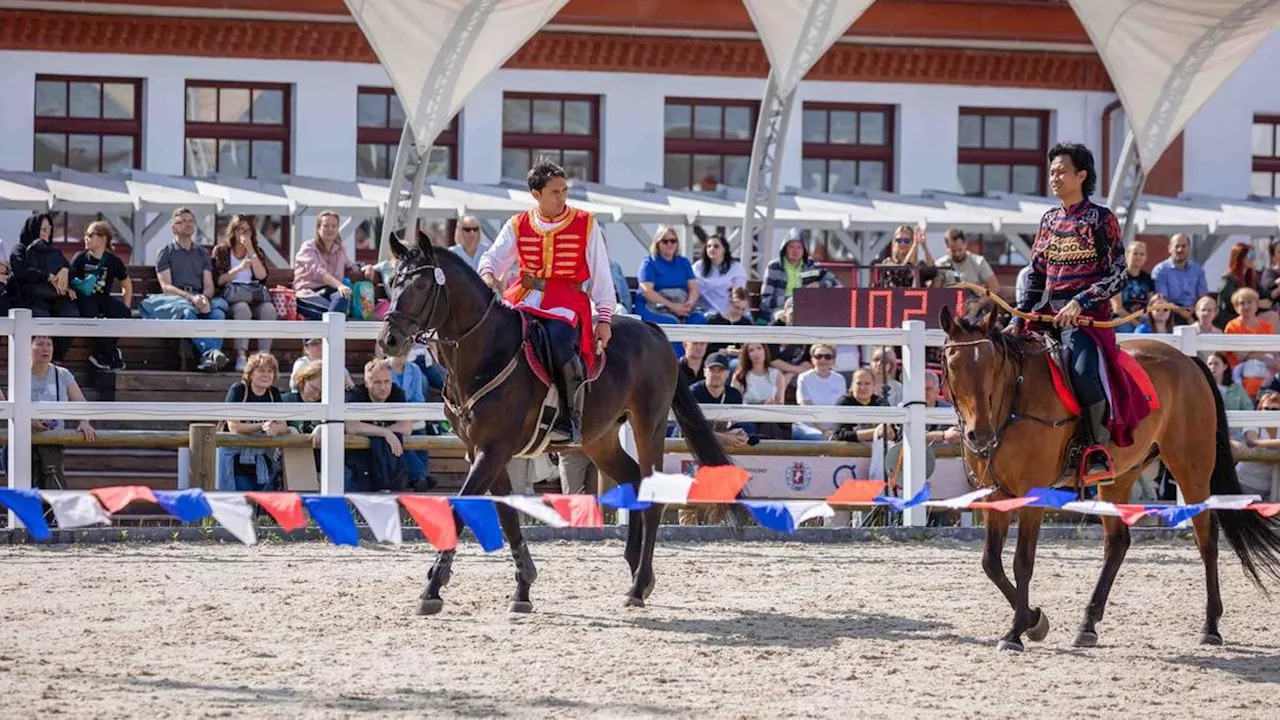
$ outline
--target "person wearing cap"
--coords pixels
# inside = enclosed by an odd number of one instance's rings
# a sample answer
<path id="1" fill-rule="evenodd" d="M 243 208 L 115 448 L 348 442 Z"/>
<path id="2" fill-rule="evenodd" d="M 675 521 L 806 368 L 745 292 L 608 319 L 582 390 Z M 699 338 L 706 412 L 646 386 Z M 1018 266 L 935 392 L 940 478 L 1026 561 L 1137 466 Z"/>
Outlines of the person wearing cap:
<path id="1" fill-rule="evenodd" d="M 322 360 L 323 352 L 323 338 L 306 338 L 303 345 L 303 354 L 293 363 L 290 379 L 290 389 L 294 392 L 300 392 L 300 385 L 298 377 L 301 370 L 306 367 L 310 362 Z M 348 370 L 344 366 L 344 381 L 345 389 L 349 390 L 355 385 Z"/>
<path id="2" fill-rule="evenodd" d="M 700 404 L 744 404 L 742 393 L 729 384 L 729 357 L 722 353 L 715 353 L 706 358 L 703 363 L 703 380 L 693 384 L 689 389 Z M 749 423 L 729 423 L 722 421 L 714 423 L 714 432 L 722 444 L 728 449 L 740 448 L 748 444 L 754 432 L 754 426 Z"/>
<path id="3" fill-rule="evenodd" d="M 785 237 L 777 257 L 768 264 L 765 279 L 761 289 L 760 310 L 769 317 L 781 310 L 785 301 L 792 296 L 795 289 L 802 287 L 839 287 L 840 283 L 832 273 L 820 267 L 810 258 L 807 246 L 798 228 L 791 228 Z"/>

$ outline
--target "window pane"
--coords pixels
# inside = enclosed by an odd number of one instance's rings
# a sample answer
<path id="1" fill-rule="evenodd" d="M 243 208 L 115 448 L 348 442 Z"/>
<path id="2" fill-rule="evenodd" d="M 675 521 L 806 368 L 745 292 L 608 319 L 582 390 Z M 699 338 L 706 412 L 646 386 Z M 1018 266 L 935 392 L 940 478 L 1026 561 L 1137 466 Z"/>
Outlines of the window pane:
<path id="1" fill-rule="evenodd" d="M 1010 166 L 1004 165 L 985 165 L 983 171 L 983 184 L 982 188 L 984 192 L 1007 192 L 1011 190 L 1010 171 Z"/>
<path id="2" fill-rule="evenodd" d="M 827 110 L 803 110 L 802 115 L 802 141 L 810 143 L 826 143 L 827 119 Z"/>
<path id="3" fill-rule="evenodd" d="M 66 117 L 67 113 L 66 100 L 66 83 L 58 81 L 36 81 L 35 113 L 36 117 Z"/>
<path id="4" fill-rule="evenodd" d="M 1012 118 L 1008 116 L 987 116 L 983 118 L 984 129 L 983 148 L 1009 148 L 1012 144 Z"/>
<path id="5" fill-rule="evenodd" d="M 502 152 L 502 177 L 513 179 L 523 179 L 529 171 L 531 164 L 528 150 L 504 148 Z"/>
<path id="6" fill-rule="evenodd" d="M 220 88 L 218 104 L 218 122 L 225 123 L 250 123 L 250 106 L 251 98 L 250 91 L 245 88 Z"/>
<path id="7" fill-rule="evenodd" d="M 69 86 L 70 96 L 70 116 L 78 118 L 101 118 L 101 84 L 89 82 L 71 82 Z"/>
<path id="8" fill-rule="evenodd" d="M 1018 149 L 1036 150 L 1040 148 L 1041 142 L 1041 117 L 1014 117 L 1013 122 L 1013 146 Z"/>
<path id="9" fill-rule="evenodd" d="M 829 117 L 829 141 L 834 144 L 857 144 L 857 113 L 848 111 L 832 111 Z"/>
<path id="10" fill-rule="evenodd" d="M 828 187 L 830 192 L 835 193 L 847 194 L 855 191 L 857 186 L 857 162 L 850 160 L 831 160 L 828 165 Z"/>
<path id="11" fill-rule="evenodd" d="M 503 108 L 503 132 L 529 132 L 531 120 L 530 113 L 530 103 L 528 99 L 518 98 L 514 99 L 504 99 Z"/>
<path id="12" fill-rule="evenodd" d="M 673 189 L 686 190 L 690 189 L 692 185 L 692 180 L 690 156 L 685 154 L 665 154 L 664 159 L 664 174 L 663 183 L 665 187 Z"/>
<path id="13" fill-rule="evenodd" d="M 722 108 L 718 106 L 695 106 L 694 111 L 694 136 L 700 138 L 720 138 L 722 134 Z"/>
<path id="14" fill-rule="evenodd" d="M 428 163 L 428 175 L 443 177 L 452 177 L 451 162 L 451 149 L 447 147 L 433 146 L 430 152 Z"/>
<path id="15" fill-rule="evenodd" d="M 1012 168 L 1012 191 L 1016 193 L 1035 195 L 1040 195 L 1040 168 L 1036 166 L 1019 165 Z"/>
<path id="16" fill-rule="evenodd" d="M 217 90 L 213 88 L 201 87 L 188 87 L 186 93 L 186 120 L 202 122 L 217 122 Z"/>
<path id="17" fill-rule="evenodd" d="M 533 100 L 533 133 L 558 134 L 562 132 L 561 108 L 562 104 L 560 100 Z"/>
<path id="18" fill-rule="evenodd" d="M 753 138 L 754 128 L 752 120 L 752 109 L 748 107 L 731 106 L 725 108 L 724 113 L 725 128 L 724 137 L 730 139 L 749 140 Z"/>
<path id="19" fill-rule="evenodd" d="M 563 155 L 563 166 L 569 179 L 589 181 L 594 180 L 593 152 L 584 150 L 564 150 Z"/>
<path id="20" fill-rule="evenodd" d="M 66 136 L 61 134 L 36 133 L 34 137 L 34 152 L 33 171 L 40 172 L 51 171 L 54 165 L 67 166 L 66 155 Z"/>
<path id="21" fill-rule="evenodd" d="M 823 192 L 826 192 L 826 161 L 821 159 L 804 159 L 802 162 L 802 189 Z M 825 126 L 825 116 L 823 122 Z"/>
<path id="22" fill-rule="evenodd" d="M 284 123 L 284 94 L 282 90 L 260 89 L 253 90 L 252 122 L 256 124 L 267 124 L 280 125 Z"/>
<path id="23" fill-rule="evenodd" d="M 73 134 L 68 136 L 68 148 L 67 167 L 75 170 L 87 172 L 98 172 L 100 167 L 100 140 L 98 135 L 89 135 Z"/>
<path id="24" fill-rule="evenodd" d="M 564 118 L 563 123 L 563 133 L 573 135 L 593 135 L 592 109 L 593 105 L 588 101 L 565 101 L 563 107 Z"/>
<path id="25" fill-rule="evenodd" d="M 107 119 L 134 119 L 136 104 L 136 86 L 130 83 L 107 83 L 103 86 L 103 117 Z"/>
<path id="26" fill-rule="evenodd" d="M 1275 132 L 1279 126 L 1274 126 L 1268 123 L 1255 123 L 1253 126 L 1253 156 L 1258 157 L 1271 157 L 1276 154 L 1275 141 Z"/>
<path id="27" fill-rule="evenodd" d="M 217 173 L 230 177 L 246 178 L 251 176 L 250 155 L 250 141 L 244 140 L 218 140 L 217 145 L 218 150 Z"/>
<path id="28" fill-rule="evenodd" d="M 730 187 L 743 188 L 747 186 L 749 174 L 750 160 L 750 156 L 724 156 L 724 172 L 725 176 L 722 182 Z"/>
<path id="29" fill-rule="evenodd" d="M 403 107 L 397 95 L 392 94 L 388 97 L 390 112 L 388 126 L 397 129 L 401 129 L 405 126 L 406 119 Z"/>
<path id="30" fill-rule="evenodd" d="M 680 105 L 666 104 L 664 112 L 664 137 L 679 138 L 687 138 L 691 136 L 692 114 L 692 108 L 687 105 Z"/>
<path id="31" fill-rule="evenodd" d="M 958 144 L 960 148 L 978 148 L 982 147 L 982 117 L 973 115 L 960 115 L 959 120 L 959 140 Z"/>
<path id="32" fill-rule="evenodd" d="M 279 141 L 272 141 L 254 140 L 252 144 L 252 172 L 254 177 L 263 178 L 268 178 L 285 173 L 283 150 L 283 143 Z"/>
<path id="33" fill-rule="evenodd" d="M 101 137 L 102 145 L 102 171 L 107 172 L 134 168 L 134 138 L 130 136 L 105 136 Z"/>
<path id="34" fill-rule="evenodd" d="M 381 94 L 359 93 L 357 100 L 357 126 L 364 128 L 384 128 L 388 126 L 387 96 Z"/>
<path id="35" fill-rule="evenodd" d="M 1266 172 L 1253 172 L 1251 175 L 1251 191 L 1253 195 L 1264 197 L 1271 197 L 1273 194 L 1272 181 L 1272 173 Z M 40 149 L 39 134 L 37 137 L 37 152 Z"/>
<path id="36" fill-rule="evenodd" d="M 388 149 L 386 145 L 380 144 L 361 144 L 357 146 L 356 159 L 356 174 L 358 178 L 367 179 L 389 179 L 391 168 L 388 162 Z"/>
<path id="37" fill-rule="evenodd" d="M 886 145 L 886 114 L 882 112 L 861 112 L 860 116 L 859 133 L 859 143 L 865 145 Z"/>
<path id="38" fill-rule="evenodd" d="M 189 176 L 200 177 L 212 175 L 216 170 L 216 155 L 217 145 L 215 140 L 199 138 L 186 138 L 186 153 L 185 174 Z"/>
<path id="39" fill-rule="evenodd" d="M 722 156 L 701 154 L 692 156 L 691 176 L 695 185 L 709 179 L 719 183 L 726 182 L 722 172 Z"/>
<path id="40" fill-rule="evenodd" d="M 981 175 L 980 166 L 972 164 L 960 164 L 957 168 L 958 173 L 957 178 L 961 191 L 966 194 L 981 194 Z"/>
<path id="41" fill-rule="evenodd" d="M 862 188 L 873 190 L 887 190 L 886 173 L 885 163 L 880 161 L 863 161 L 859 163 L 859 171 L 858 186 Z"/>

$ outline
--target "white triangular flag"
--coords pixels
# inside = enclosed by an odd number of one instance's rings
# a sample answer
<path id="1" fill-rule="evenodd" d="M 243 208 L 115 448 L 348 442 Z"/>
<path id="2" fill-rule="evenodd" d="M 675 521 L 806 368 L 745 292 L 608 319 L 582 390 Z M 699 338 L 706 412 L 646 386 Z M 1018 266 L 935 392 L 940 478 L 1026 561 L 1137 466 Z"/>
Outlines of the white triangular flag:
<path id="1" fill-rule="evenodd" d="M 1061 509 L 1065 511 L 1089 515 L 1119 517 L 1122 515 L 1113 503 L 1101 501 L 1073 501 L 1065 504 Z"/>
<path id="2" fill-rule="evenodd" d="M 1261 495 L 1213 495 L 1206 499 L 1205 504 L 1209 509 L 1224 510 L 1243 510 L 1256 502 L 1261 502 Z"/>
<path id="3" fill-rule="evenodd" d="M 684 475 L 656 472 L 642 480 L 638 494 L 638 501 L 654 503 L 681 505 L 686 503 L 694 478 Z"/>
<path id="4" fill-rule="evenodd" d="M 393 495 L 369 494 L 350 494 L 345 497 L 357 508 L 366 521 L 376 540 L 380 542 L 387 542 L 397 545 L 402 544 L 402 526 L 398 498 Z"/>
<path id="5" fill-rule="evenodd" d="M 541 498 L 536 496 L 513 495 L 509 496 L 499 496 L 492 498 L 497 502 L 504 504 L 526 514 L 543 523 L 553 527 L 568 527 L 568 522 L 553 508 L 545 504 Z"/>
<path id="6" fill-rule="evenodd" d="M 793 519 L 794 524 L 798 527 L 807 520 L 818 518 L 827 518 L 834 517 L 835 513 L 834 509 L 824 501 L 785 501 L 784 505 Z"/>
<path id="7" fill-rule="evenodd" d="M 256 532 L 253 525 L 252 509 L 243 494 L 235 493 L 206 493 L 206 498 L 211 508 L 214 519 L 240 541 L 251 545 L 256 543 Z"/>
<path id="8" fill-rule="evenodd" d="M 950 509 L 962 509 L 967 508 L 970 504 L 986 497 L 994 492 L 994 488 L 983 488 L 954 498 L 925 502 L 926 507 L 932 507 Z"/>
<path id="9" fill-rule="evenodd" d="M 59 528 L 67 529 L 98 525 L 110 525 L 110 518 L 95 496 L 90 493 L 82 491 L 50 490 L 41 490 L 40 495 L 52 508 Z"/>

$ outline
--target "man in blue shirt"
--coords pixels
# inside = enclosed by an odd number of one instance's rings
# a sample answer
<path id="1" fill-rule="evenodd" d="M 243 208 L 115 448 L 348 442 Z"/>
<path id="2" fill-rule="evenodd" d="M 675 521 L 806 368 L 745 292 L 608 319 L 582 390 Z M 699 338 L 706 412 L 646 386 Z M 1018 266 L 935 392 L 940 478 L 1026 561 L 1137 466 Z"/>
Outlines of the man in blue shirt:
<path id="1" fill-rule="evenodd" d="M 1152 273 L 1156 292 L 1166 297 L 1173 303 L 1184 308 L 1193 308 L 1198 298 L 1209 291 L 1203 268 L 1189 257 L 1190 240 L 1186 234 L 1176 234 L 1171 237 L 1168 245 L 1169 257 L 1155 266 Z"/>

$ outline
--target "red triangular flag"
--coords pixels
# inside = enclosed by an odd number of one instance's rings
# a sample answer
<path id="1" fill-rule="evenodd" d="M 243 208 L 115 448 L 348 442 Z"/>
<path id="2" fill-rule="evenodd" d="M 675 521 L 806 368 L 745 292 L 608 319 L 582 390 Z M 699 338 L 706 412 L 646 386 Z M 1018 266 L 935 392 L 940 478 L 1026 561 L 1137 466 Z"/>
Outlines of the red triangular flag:
<path id="1" fill-rule="evenodd" d="M 750 477 L 750 473 L 738 466 L 727 465 L 723 466 L 702 466 L 695 475 L 695 481 L 691 487 L 687 499 L 687 503 L 725 503 L 734 502 Z"/>
<path id="2" fill-rule="evenodd" d="M 246 492 L 245 496 L 267 511 L 286 533 L 306 526 L 301 498 L 297 493 L 285 492 Z"/>
<path id="3" fill-rule="evenodd" d="M 1248 509 L 1256 511 L 1263 517 L 1269 518 L 1280 514 L 1280 503 L 1258 503 L 1250 505 Z"/>
<path id="4" fill-rule="evenodd" d="M 1127 526 L 1132 526 L 1139 520 L 1151 512 L 1148 508 L 1142 505 L 1126 504 L 1114 504 L 1115 507 L 1120 514 L 1121 519 Z"/>
<path id="5" fill-rule="evenodd" d="M 601 509 L 594 496 L 579 494 L 569 495 L 561 494 L 549 494 L 544 497 L 565 521 L 572 527 L 598 528 L 603 527 L 603 521 Z"/>
<path id="6" fill-rule="evenodd" d="M 447 498 L 441 496 L 399 495 L 399 500 L 413 518 L 429 541 L 438 551 L 456 550 L 458 542 L 457 527 L 454 521 L 453 511 Z"/>
<path id="7" fill-rule="evenodd" d="M 839 504 L 846 505 L 865 505 L 872 504 L 875 498 L 881 495 L 886 485 L 885 481 L 877 480 L 845 480 L 836 491 L 826 498 L 827 503 L 833 505 Z"/>
<path id="8" fill-rule="evenodd" d="M 1008 512 L 1025 506 L 1035 501 L 1035 497 L 1021 497 L 1017 498 L 1010 498 L 993 501 L 979 501 L 970 504 L 969 508 L 974 509 L 979 509 L 990 510 L 998 512 Z"/>
<path id="9" fill-rule="evenodd" d="M 145 486 L 116 486 L 95 488 L 90 491 L 109 514 L 113 514 L 121 510 L 134 501 L 144 501 L 158 504 L 156 499 L 151 489 Z"/>

